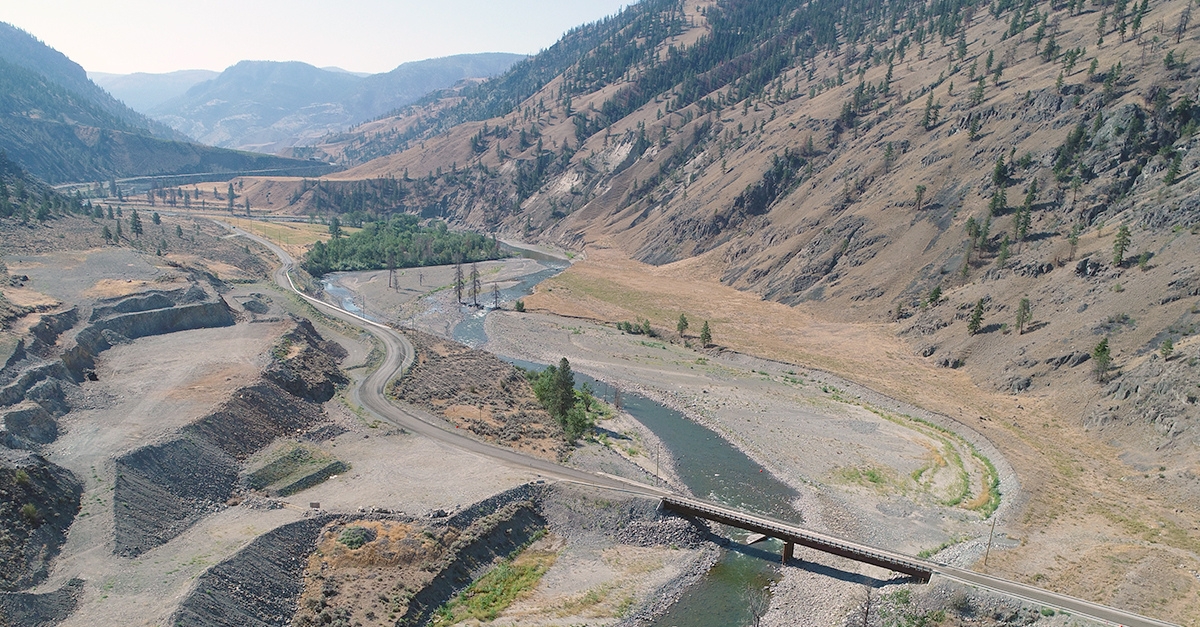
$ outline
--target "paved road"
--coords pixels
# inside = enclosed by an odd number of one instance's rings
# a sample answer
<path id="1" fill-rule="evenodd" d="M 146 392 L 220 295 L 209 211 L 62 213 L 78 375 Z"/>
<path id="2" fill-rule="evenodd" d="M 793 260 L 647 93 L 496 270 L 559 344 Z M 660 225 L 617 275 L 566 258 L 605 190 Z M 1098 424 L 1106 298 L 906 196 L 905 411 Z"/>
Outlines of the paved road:
<path id="1" fill-rule="evenodd" d="M 296 289 L 289 274 L 295 262 L 286 251 L 264 238 L 218 221 L 234 232 L 264 245 L 280 258 L 281 265 L 274 273 L 274 280 L 283 288 L 294 292 L 325 314 L 361 327 L 371 333 L 385 345 L 386 353 L 385 362 L 354 391 L 355 400 L 382 420 L 416 433 L 474 453 L 484 455 L 513 466 L 525 468 L 560 480 L 627 492 L 658 499 L 669 494 L 656 488 L 610 476 L 582 471 L 475 440 L 440 426 L 438 419 L 415 408 L 398 406 L 388 401 L 385 392 L 387 384 L 411 365 L 415 350 L 405 337 L 396 330 L 308 296 Z M 953 567 L 931 564 L 935 575 L 988 589 L 1023 600 L 1056 608 L 1111 624 L 1132 627 L 1179 627 L 1172 624 L 1015 582 Z"/>

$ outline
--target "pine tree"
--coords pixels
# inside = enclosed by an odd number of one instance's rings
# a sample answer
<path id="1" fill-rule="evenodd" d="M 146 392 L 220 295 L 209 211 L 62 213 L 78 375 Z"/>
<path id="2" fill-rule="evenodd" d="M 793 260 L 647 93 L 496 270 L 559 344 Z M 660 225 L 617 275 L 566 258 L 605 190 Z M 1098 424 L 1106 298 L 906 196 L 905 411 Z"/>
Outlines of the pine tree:
<path id="1" fill-rule="evenodd" d="M 1019 303 L 1016 314 L 1016 323 L 1019 335 L 1023 333 L 1025 326 L 1031 320 L 1031 305 L 1028 298 L 1022 298 Z"/>
<path id="2" fill-rule="evenodd" d="M 711 346 L 712 340 L 711 329 L 708 321 L 706 320 L 703 324 L 700 334 L 700 341 L 703 347 Z"/>
<path id="3" fill-rule="evenodd" d="M 1107 375 L 1111 368 L 1112 358 L 1108 338 L 1103 338 L 1092 351 L 1093 367 L 1093 371 L 1097 378 L 1097 382 L 1104 383 L 1107 379 Z"/>
<path id="4" fill-rule="evenodd" d="M 1130 243 L 1130 232 L 1126 224 L 1122 224 L 1119 228 L 1114 240 L 1113 251 L 1113 265 L 1119 267 L 1124 263 L 1124 255 L 1127 250 Z"/>
<path id="5" fill-rule="evenodd" d="M 1181 170 L 1182 160 L 1182 153 L 1177 151 L 1169 166 L 1163 180 L 1164 184 L 1168 186 L 1172 185 L 1176 182 Z"/>
<path id="6" fill-rule="evenodd" d="M 229 212 L 233 214 L 234 208 L 234 196 L 235 198 L 234 187 L 231 181 L 228 186 L 227 193 L 227 207 Z"/>
<path id="7" fill-rule="evenodd" d="M 130 220 L 131 225 L 130 230 L 135 236 L 135 237 L 140 239 L 140 236 L 143 232 L 143 226 L 139 214 L 135 208 L 132 212 Z"/>
<path id="8" fill-rule="evenodd" d="M 1174 351 L 1174 346 L 1172 338 L 1165 338 L 1160 345 L 1160 353 L 1164 360 L 1169 360 Z"/>
<path id="9" fill-rule="evenodd" d="M 970 335 L 974 335 L 978 333 L 981 328 L 984 310 L 983 299 L 979 299 L 976 304 L 968 321 L 967 331 Z"/>
<path id="10" fill-rule="evenodd" d="M 677 322 L 677 331 L 682 337 L 687 330 L 689 325 L 689 324 L 685 314 L 681 313 Z"/>

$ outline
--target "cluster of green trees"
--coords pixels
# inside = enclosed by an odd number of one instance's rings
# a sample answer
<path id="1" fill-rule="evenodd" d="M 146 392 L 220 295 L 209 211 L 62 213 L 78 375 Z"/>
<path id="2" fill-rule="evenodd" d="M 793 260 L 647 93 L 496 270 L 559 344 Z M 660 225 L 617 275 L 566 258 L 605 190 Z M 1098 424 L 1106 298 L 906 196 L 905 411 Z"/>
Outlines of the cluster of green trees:
<path id="1" fill-rule="evenodd" d="M 474 233 L 450 231 L 444 222 L 435 220 L 424 226 L 416 216 L 403 213 L 388 220 L 369 223 L 360 231 L 344 237 L 331 221 L 331 227 L 334 237 L 327 243 L 317 242 L 303 258 L 302 267 L 312 275 L 317 276 L 334 271 L 349 271 L 439 265 L 495 259 L 504 256 L 495 238 Z"/>
<path id="2" fill-rule="evenodd" d="M 634 335 L 645 335 L 656 338 L 659 334 L 653 329 L 649 320 L 637 317 L 634 322 L 624 321 L 617 322 L 617 330 Z M 703 323 L 699 336 L 702 347 L 709 347 L 712 343 L 712 331 L 709 323 L 706 319 Z M 685 313 L 681 313 L 676 323 L 676 330 L 680 337 L 684 339 L 686 332 L 691 325 Z"/>
<path id="3" fill-rule="evenodd" d="M 0 218 L 14 218 L 23 224 L 33 220 L 43 222 L 57 216 L 75 214 L 91 215 L 91 204 L 83 202 L 81 194 L 77 193 L 71 196 L 55 191 L 30 175 L 14 161 L 10 160 L 5 152 L 0 149 Z"/>
<path id="4" fill-rule="evenodd" d="M 595 416 L 600 407 L 587 384 L 580 390 L 575 389 L 574 375 L 567 358 L 563 356 L 557 367 L 552 365 L 540 372 L 529 371 L 525 374 L 532 384 L 535 395 L 539 402 L 563 429 L 568 442 L 574 442 L 594 426 Z"/>

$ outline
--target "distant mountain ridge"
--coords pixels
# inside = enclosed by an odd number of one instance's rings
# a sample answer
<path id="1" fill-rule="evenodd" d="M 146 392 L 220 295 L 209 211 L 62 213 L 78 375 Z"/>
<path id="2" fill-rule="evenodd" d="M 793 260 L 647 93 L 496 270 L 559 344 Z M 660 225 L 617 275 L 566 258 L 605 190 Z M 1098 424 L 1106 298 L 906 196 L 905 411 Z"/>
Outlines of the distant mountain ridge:
<path id="1" fill-rule="evenodd" d="M 83 68 L 22 30 L 0 22 L 0 149 L 33 175 L 52 183 L 95 181 L 141 176 L 277 170 L 297 170 L 315 165 L 311 162 L 217 149 L 177 140 L 183 135 L 136 112 L 90 81 Z"/>
<path id="2" fill-rule="evenodd" d="M 151 73 L 115 74 L 96 72 L 89 72 L 88 77 L 95 83 L 139 113 L 145 114 L 149 110 L 173 98 L 180 96 L 193 86 L 199 83 L 219 76 L 219 72 L 208 70 L 182 70 L 173 72 L 157 74 Z"/>
<path id="3" fill-rule="evenodd" d="M 415 102 L 430 92 L 452 86 L 463 79 L 492 77 L 503 72 L 526 56 L 506 53 L 484 53 L 463 55 L 406 63 L 389 72 L 365 76 L 336 68 L 319 68 L 302 62 L 242 61 L 213 78 L 196 84 L 180 95 L 146 110 L 151 117 L 197 140 L 210 145 L 272 153 L 308 143 Z"/>

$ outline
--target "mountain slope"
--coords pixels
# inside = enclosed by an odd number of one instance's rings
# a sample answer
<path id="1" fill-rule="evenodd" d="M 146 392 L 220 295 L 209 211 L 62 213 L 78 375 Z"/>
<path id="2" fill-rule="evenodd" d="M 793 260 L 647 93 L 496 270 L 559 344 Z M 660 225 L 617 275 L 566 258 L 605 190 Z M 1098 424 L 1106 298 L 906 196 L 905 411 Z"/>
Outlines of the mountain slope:
<path id="1" fill-rule="evenodd" d="M 1172 0 L 1094 11 L 1076 4 L 946 5 L 896 14 L 868 2 L 846 23 L 845 3 L 645 2 L 602 24 L 581 28 L 550 50 L 486 84 L 445 93 L 396 117 L 376 121 L 314 147 L 318 154 L 360 165 L 319 186 L 301 187 L 288 211 L 338 207 L 350 181 L 410 177 L 399 191 L 354 196 L 356 212 L 436 211 L 474 228 L 536 236 L 574 247 L 616 247 L 639 261 L 662 265 L 701 256 L 725 283 L 777 301 L 863 322 L 892 322 L 932 362 L 967 366 L 985 387 L 1028 393 L 1041 387 L 1069 390 L 1093 377 L 1090 368 L 1061 368 L 1059 357 L 1088 354 L 1107 336 L 1122 368 L 1140 369 L 1166 339 L 1185 343 L 1198 326 L 1194 228 L 1200 224 L 1200 199 L 1194 174 L 1200 149 L 1193 137 L 1200 123 L 1194 63 L 1199 46 L 1184 2 Z M 1140 420 L 1155 401 L 1113 402 L 1114 395 L 1130 396 L 1116 385 L 1085 402 L 1069 401 L 1065 411 L 1098 424 Z M 1163 402 L 1150 449 L 1200 435 L 1196 406 Z M 1021 298 L 1028 298 L 1037 323 L 1035 334 L 1011 334 Z M 1121 263 L 1113 263 L 1114 237 L 1121 223 L 1131 229 Z M 987 334 L 965 329 L 980 298 Z M 558 59 L 574 39 L 589 43 Z"/>
<path id="2" fill-rule="evenodd" d="M 243 61 L 227 69 L 214 79 L 197 84 L 182 95 L 154 107 L 149 113 L 156 119 L 204 143 L 219 146 L 273 152 L 298 144 L 308 143 L 417 100 L 432 90 L 444 88 L 466 78 L 485 78 L 502 72 L 523 56 L 494 53 L 490 54 L 463 55 L 403 64 L 391 72 L 363 77 L 343 71 L 322 69 L 300 62 Z"/>
<path id="3" fill-rule="evenodd" d="M 168 128 L 144 117 L 113 97 L 91 81 L 83 68 L 58 51 L 46 45 L 28 33 L 6 23 L 0 22 L 0 58 L 16 66 L 41 74 L 51 83 L 55 84 L 88 100 L 107 113 L 131 127 L 146 129 L 165 138 L 181 139 Z"/>
<path id="4" fill-rule="evenodd" d="M 88 77 L 96 84 L 133 109 L 144 114 L 153 108 L 169 100 L 182 95 L 194 85 L 217 77 L 220 73 L 208 70 L 182 70 L 163 74 L 135 73 L 126 75 L 95 72 L 89 72 Z"/>
<path id="5" fill-rule="evenodd" d="M 105 180 L 137 176 L 298 169 L 310 169 L 318 163 L 223 150 L 163 138 L 153 132 L 155 124 L 132 111 L 91 83 L 78 65 L 24 33 L 5 24 L 0 26 L 0 148 L 35 176 L 52 183 Z M 20 62 L 8 61 L 10 56 Z"/>

